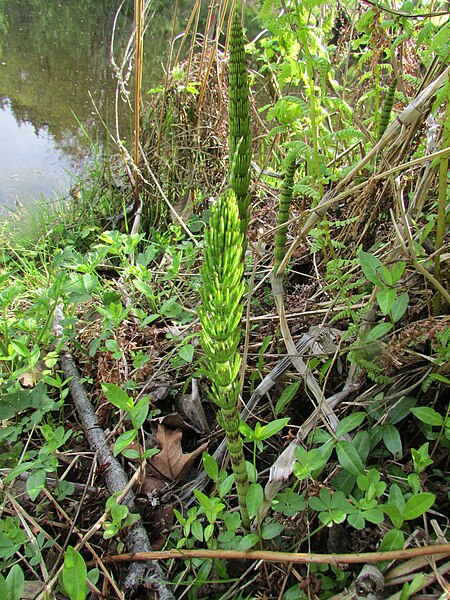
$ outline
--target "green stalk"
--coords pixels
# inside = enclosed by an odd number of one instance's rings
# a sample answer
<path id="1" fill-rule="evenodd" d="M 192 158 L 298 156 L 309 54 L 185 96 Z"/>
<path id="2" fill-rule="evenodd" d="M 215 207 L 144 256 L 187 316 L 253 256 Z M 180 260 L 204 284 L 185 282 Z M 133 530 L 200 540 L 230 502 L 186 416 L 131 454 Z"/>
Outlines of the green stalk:
<path id="1" fill-rule="evenodd" d="M 243 444 L 239 429 L 238 401 L 240 388 L 239 377 L 241 358 L 238 350 L 241 334 L 241 321 L 243 310 L 242 300 L 244 291 L 242 251 L 243 236 L 236 197 L 232 190 L 228 190 L 219 199 L 213 208 L 209 227 L 205 234 L 205 247 L 202 266 L 200 270 L 202 285 L 200 292 L 202 303 L 198 313 L 202 325 L 201 342 L 207 361 L 203 366 L 203 371 L 211 381 L 211 398 L 220 409 L 218 419 L 225 432 L 228 449 L 234 474 L 243 527 L 249 529 L 249 520 L 246 502 L 248 479 L 243 451 Z"/>
<path id="2" fill-rule="evenodd" d="M 294 157 L 289 163 L 287 167 L 282 186 L 280 195 L 277 222 L 278 229 L 275 235 L 274 268 L 274 273 L 277 275 L 281 275 L 278 270 L 285 256 L 287 236 L 287 223 L 289 216 L 290 207 L 292 200 L 294 177 L 296 169 L 296 161 Z"/>
<path id="3" fill-rule="evenodd" d="M 243 235 L 244 252 L 246 244 L 246 235 L 249 219 L 248 209 L 250 200 L 248 192 L 250 179 L 249 169 L 251 160 L 250 116 L 249 89 L 246 64 L 244 38 L 238 10 L 235 9 L 231 25 L 229 47 L 230 52 L 229 65 L 229 149 L 230 171 L 229 183 L 236 196 L 241 224 L 241 231 Z"/>
<path id="4" fill-rule="evenodd" d="M 447 183 L 449 164 L 448 153 L 440 158 L 439 180 L 438 199 L 438 213 L 436 227 L 436 250 L 443 248 L 446 229 L 446 211 L 447 189 Z M 450 147 L 450 77 L 446 84 L 446 110 L 443 128 L 442 143 L 442 148 Z M 433 312 L 434 316 L 441 314 L 442 307 L 442 294 L 438 291 L 433 299 Z M 434 275 L 436 280 L 441 284 L 441 253 L 436 255 L 434 267 Z"/>
<path id="5" fill-rule="evenodd" d="M 378 142 L 383 135 L 389 123 L 394 101 L 397 84 L 397 79 L 394 77 L 391 82 L 385 97 L 380 116 L 376 138 Z"/>

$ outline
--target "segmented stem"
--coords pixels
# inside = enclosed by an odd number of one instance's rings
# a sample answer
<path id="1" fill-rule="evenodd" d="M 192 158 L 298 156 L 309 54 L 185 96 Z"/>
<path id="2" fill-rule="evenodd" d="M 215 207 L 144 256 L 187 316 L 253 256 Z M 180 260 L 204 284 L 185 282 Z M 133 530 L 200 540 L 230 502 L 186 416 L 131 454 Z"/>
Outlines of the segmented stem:
<path id="1" fill-rule="evenodd" d="M 242 440 L 239 430 L 239 415 L 237 407 L 240 387 L 239 374 L 241 359 L 238 349 L 241 332 L 241 319 L 243 311 L 242 297 L 244 292 L 242 250 L 243 238 L 236 196 L 232 190 L 228 190 L 220 198 L 213 208 L 209 227 L 205 234 L 205 246 L 203 264 L 200 270 L 203 285 L 200 290 L 202 305 L 199 309 L 199 317 L 202 325 L 201 344 L 207 359 L 203 367 L 204 372 L 212 382 L 211 391 L 211 398 L 220 409 L 218 419 L 225 432 L 237 491 L 243 527 L 249 529 L 249 519 L 246 504 L 246 498 L 248 483 Z"/>
<path id="2" fill-rule="evenodd" d="M 394 77 L 391 82 L 385 97 L 380 116 L 377 140 L 378 141 L 380 140 L 388 126 L 394 102 L 396 88 L 397 86 L 397 79 Z"/>
<path id="3" fill-rule="evenodd" d="M 280 195 L 277 222 L 277 226 L 283 225 L 288 222 L 290 207 L 292 200 L 294 177 L 296 169 L 296 161 L 294 157 L 288 164 L 283 181 Z M 276 274 L 284 258 L 287 238 L 287 224 L 277 230 L 275 237 L 274 266 L 274 271 Z"/>
<path id="4" fill-rule="evenodd" d="M 231 24 L 229 48 L 230 52 L 228 77 L 229 83 L 229 148 L 230 170 L 229 182 L 236 195 L 241 223 L 241 231 L 244 235 L 243 243 L 247 244 L 245 235 L 249 220 L 248 210 L 250 198 L 248 193 L 250 178 L 249 170 L 251 159 L 250 137 L 249 90 L 244 39 L 238 10 L 235 10 Z"/>

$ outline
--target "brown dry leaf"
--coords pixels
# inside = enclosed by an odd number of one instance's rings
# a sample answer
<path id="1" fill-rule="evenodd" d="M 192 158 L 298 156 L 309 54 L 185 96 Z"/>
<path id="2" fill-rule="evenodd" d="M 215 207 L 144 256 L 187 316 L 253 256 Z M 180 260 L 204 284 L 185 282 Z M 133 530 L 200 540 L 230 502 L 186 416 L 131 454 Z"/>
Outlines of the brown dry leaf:
<path id="1" fill-rule="evenodd" d="M 189 469 L 192 463 L 207 447 L 207 442 L 191 453 L 183 453 L 181 443 L 182 433 L 181 429 L 172 430 L 159 423 L 156 438 L 156 439 L 161 450 L 160 453 L 152 457 L 149 461 L 149 465 L 151 469 L 153 478 L 158 478 L 167 481 L 183 480 L 187 477 Z"/>

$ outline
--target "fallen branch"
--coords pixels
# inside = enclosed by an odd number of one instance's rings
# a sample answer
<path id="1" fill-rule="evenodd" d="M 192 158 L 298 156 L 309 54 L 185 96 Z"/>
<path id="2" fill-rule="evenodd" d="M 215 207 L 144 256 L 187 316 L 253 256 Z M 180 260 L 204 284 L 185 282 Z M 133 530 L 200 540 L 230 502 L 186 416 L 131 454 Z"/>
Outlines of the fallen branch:
<path id="1" fill-rule="evenodd" d="M 83 426 L 89 446 L 96 456 L 99 467 L 105 468 L 104 474 L 108 491 L 112 494 L 124 490 L 129 483 L 127 475 L 121 465 L 111 453 L 103 429 L 99 426 L 94 409 L 80 380 L 80 374 L 73 358 L 66 344 L 63 344 L 60 353 L 59 361 L 64 374 L 64 378 L 69 380 L 68 385 L 80 420 Z M 123 585 L 126 591 L 135 590 L 143 582 L 151 586 L 161 600 L 170 600 L 174 598 L 172 592 L 167 588 L 163 571 L 157 563 L 148 558 L 143 565 L 133 561 Z M 125 544 L 132 554 L 151 553 L 151 546 L 147 532 L 140 520 L 129 527 L 124 535 Z M 61 322 L 63 318 L 62 310 L 59 306 L 55 311 L 54 330 L 58 337 L 62 337 L 62 329 Z M 136 513 L 135 498 L 133 492 L 129 491 L 123 499 L 123 503 L 127 506 L 130 511 Z"/>
<path id="2" fill-rule="evenodd" d="M 194 550 L 175 550 L 124 554 L 103 558 L 106 564 L 134 561 L 182 559 L 200 558 L 204 559 L 211 558 L 223 560 L 249 560 L 276 563 L 288 563 L 299 564 L 314 563 L 340 565 L 344 564 L 375 563 L 381 561 L 388 561 L 408 559 L 419 556 L 433 555 L 439 559 L 450 555 L 450 544 L 446 543 L 393 551 L 346 554 L 329 554 L 295 553 L 257 550 L 253 551 L 213 550 L 204 550 L 200 549 Z"/>

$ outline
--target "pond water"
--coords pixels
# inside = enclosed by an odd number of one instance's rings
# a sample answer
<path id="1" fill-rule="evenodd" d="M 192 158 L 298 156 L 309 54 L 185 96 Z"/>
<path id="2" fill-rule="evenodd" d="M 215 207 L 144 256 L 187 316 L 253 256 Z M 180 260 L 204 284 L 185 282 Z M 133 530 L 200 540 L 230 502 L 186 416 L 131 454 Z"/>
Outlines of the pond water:
<path id="1" fill-rule="evenodd" d="M 73 182 L 73 175 L 80 172 L 89 159 L 91 152 L 91 141 L 103 148 L 107 137 L 103 121 L 112 123 L 116 86 L 110 58 L 110 41 L 119 0 L 0 0 L 0 210 L 13 207 L 17 199 L 24 204 L 30 203 L 40 195 L 67 194 Z M 173 23 L 174 3 L 167 0 L 153 0 L 150 6 L 150 17 L 144 45 L 144 85 L 151 86 L 159 82 L 167 56 Z M 126 0 L 118 18 L 115 30 L 115 58 L 119 62 L 133 28 L 133 0 Z M 181 31 L 192 6 L 192 0 L 179 1 L 177 31 Z M 130 131 L 125 113 L 120 116 L 124 131 Z"/>

